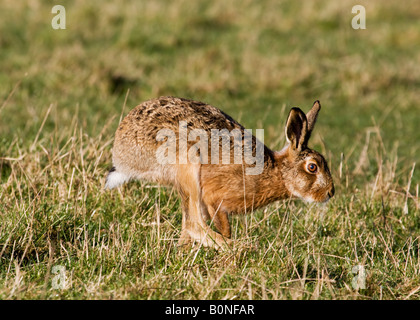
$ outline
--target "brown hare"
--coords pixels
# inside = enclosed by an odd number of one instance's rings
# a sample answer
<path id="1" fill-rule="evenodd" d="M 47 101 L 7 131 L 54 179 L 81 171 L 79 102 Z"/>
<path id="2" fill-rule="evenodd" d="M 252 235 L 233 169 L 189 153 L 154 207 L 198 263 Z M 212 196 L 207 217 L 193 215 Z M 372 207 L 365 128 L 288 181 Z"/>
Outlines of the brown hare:
<path id="1" fill-rule="evenodd" d="M 310 111 L 306 114 L 298 108 L 291 108 L 285 128 L 288 145 L 280 151 L 272 151 L 246 130 L 243 126 L 219 109 L 205 103 L 174 97 L 159 97 L 145 102 L 134 108 L 121 122 L 116 132 L 113 150 L 113 166 L 107 177 L 106 188 L 113 188 L 131 179 L 139 179 L 174 186 L 179 192 L 182 202 L 182 229 L 179 241 L 179 246 L 197 241 L 206 246 L 219 248 L 230 242 L 231 233 L 228 215 L 249 212 L 277 200 L 294 198 L 298 198 L 311 202 L 327 202 L 334 194 L 334 186 L 326 160 L 321 154 L 311 149 L 307 145 L 321 107 L 319 101 L 315 101 Z M 206 222 L 210 220 L 220 233 L 213 231 Z M 249 159 L 256 159 L 259 152 L 261 161 L 252 163 Z M 248 157 L 235 157 L 240 154 L 249 151 Z M 225 132 L 214 139 L 213 132 Z M 253 172 L 247 170 L 256 168 L 259 163 L 260 169 Z M 226 149 L 228 161 L 224 158 Z"/>

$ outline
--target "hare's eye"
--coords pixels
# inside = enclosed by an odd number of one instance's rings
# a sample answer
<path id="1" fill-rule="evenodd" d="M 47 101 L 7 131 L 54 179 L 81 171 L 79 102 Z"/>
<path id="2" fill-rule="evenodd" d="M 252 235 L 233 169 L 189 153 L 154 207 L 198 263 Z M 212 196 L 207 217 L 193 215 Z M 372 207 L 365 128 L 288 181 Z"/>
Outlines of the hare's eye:
<path id="1" fill-rule="evenodd" d="M 309 163 L 307 166 L 307 170 L 311 173 L 315 173 L 317 170 L 317 165 L 314 163 Z"/>

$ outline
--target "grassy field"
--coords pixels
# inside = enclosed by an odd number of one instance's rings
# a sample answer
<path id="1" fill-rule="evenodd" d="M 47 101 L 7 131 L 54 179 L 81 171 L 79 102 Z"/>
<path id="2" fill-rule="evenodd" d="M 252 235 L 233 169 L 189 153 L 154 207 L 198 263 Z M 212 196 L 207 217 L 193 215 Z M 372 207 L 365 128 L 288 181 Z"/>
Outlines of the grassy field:
<path id="1" fill-rule="evenodd" d="M 420 299 L 420 212 L 419 208 L 420 154 L 420 5 L 419 1 L 215 1 L 61 1 L 66 9 L 66 30 L 54 30 L 51 26 L 53 4 L 47 1 L 20 1 L 2 0 L 0 6 L 0 299 Z M 310 145 L 324 154 L 329 162 L 336 188 L 336 196 L 325 206 L 309 205 L 299 201 L 280 202 L 248 215 L 231 217 L 234 244 L 228 252 L 199 248 L 181 250 L 176 245 L 181 226 L 181 210 L 178 196 L 171 190 L 135 181 L 111 192 L 103 189 L 105 176 L 110 167 L 113 136 L 121 117 L 140 102 L 161 95 L 170 95 L 196 99 L 219 107 L 249 128 L 265 129 L 265 143 L 275 150 L 284 147 L 284 125 L 289 108 L 296 105 L 307 111 L 314 100 L 319 99 L 323 107 Z M 366 7 L 366 30 L 351 29 L 352 7 L 360 3 Z M 353 273 L 360 264 L 366 271 L 365 288 L 355 289 L 352 282 L 358 275 Z M 58 281 L 57 267 L 64 271 L 66 282 Z"/>

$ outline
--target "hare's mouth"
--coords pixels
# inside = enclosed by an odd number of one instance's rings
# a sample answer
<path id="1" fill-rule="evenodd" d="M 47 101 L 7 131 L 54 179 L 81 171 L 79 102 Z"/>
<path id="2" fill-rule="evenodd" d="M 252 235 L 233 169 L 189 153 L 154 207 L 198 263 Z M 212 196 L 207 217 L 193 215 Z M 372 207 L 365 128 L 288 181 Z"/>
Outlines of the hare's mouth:
<path id="1" fill-rule="evenodd" d="M 320 202 L 324 203 L 328 203 L 330 199 L 334 196 L 334 193 L 330 191 L 331 192 L 328 192 L 324 200 Z"/>
<path id="2" fill-rule="evenodd" d="M 333 197 L 335 193 L 335 189 L 333 185 L 330 190 L 327 192 L 326 199 L 324 202 L 326 203 L 327 202 Z"/>
<path id="3" fill-rule="evenodd" d="M 335 190 L 334 191 L 334 186 L 332 186 L 331 189 L 323 194 L 323 197 L 318 197 L 318 200 L 315 201 L 321 203 L 325 204 L 328 203 L 330 199 L 334 196 Z"/>
<path id="4" fill-rule="evenodd" d="M 321 203 L 326 204 L 328 203 L 331 198 L 332 197 L 328 196 L 324 199 L 326 200 L 321 201 Z"/>
<path id="5" fill-rule="evenodd" d="M 326 197 L 316 199 L 310 196 L 302 197 L 299 198 L 308 203 L 312 203 L 327 204 L 332 197 L 328 192 L 325 196 Z"/>

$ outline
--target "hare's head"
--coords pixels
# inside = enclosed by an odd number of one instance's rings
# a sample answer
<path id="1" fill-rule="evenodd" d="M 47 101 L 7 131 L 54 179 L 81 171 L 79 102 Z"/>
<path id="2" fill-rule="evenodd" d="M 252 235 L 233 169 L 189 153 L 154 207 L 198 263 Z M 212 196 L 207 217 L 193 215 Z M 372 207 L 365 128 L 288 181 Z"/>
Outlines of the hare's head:
<path id="1" fill-rule="evenodd" d="M 321 154 L 314 150 L 308 148 L 307 144 L 315 124 L 318 113 L 321 107 L 319 101 L 315 101 L 314 105 L 306 115 L 300 108 L 292 108 L 289 114 L 285 129 L 286 133 L 286 137 L 289 144 L 286 150 L 286 156 L 283 165 L 282 174 L 284 179 L 286 188 L 294 196 L 310 202 L 327 202 L 334 194 L 334 187 L 333 182 L 326 160 Z"/>

